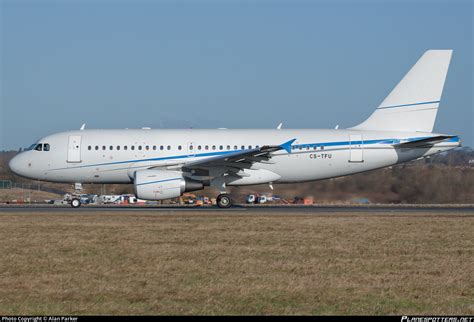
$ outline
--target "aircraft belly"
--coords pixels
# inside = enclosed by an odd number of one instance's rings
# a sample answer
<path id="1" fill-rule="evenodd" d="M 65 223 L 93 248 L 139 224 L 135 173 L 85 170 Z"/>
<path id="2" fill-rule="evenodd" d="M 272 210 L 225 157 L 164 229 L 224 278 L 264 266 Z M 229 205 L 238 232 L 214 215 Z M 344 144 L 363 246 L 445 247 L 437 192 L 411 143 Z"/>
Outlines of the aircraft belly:
<path id="1" fill-rule="evenodd" d="M 397 163 L 398 156 L 395 150 L 391 148 L 382 149 L 364 149 L 364 162 L 349 162 L 349 150 L 345 149 L 318 151 L 306 151 L 293 153 L 287 156 L 283 155 L 274 158 L 275 164 L 271 165 L 264 165 L 261 167 L 279 174 L 282 178 L 276 182 L 284 183 L 310 181 L 318 180 L 347 175 L 389 166 Z"/>

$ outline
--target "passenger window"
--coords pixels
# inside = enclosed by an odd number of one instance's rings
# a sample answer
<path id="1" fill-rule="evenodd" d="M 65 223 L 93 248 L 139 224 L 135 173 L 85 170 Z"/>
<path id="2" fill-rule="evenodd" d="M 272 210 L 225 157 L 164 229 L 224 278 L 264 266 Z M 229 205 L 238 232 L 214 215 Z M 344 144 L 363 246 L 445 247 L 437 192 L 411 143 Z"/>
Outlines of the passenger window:
<path id="1" fill-rule="evenodd" d="M 165 149 L 164 148 L 161 144 L 160 149 L 161 150 Z"/>
<path id="2" fill-rule="evenodd" d="M 181 150 L 182 148 L 180 144 L 178 147 L 178 150 Z"/>
<path id="3" fill-rule="evenodd" d="M 35 150 L 40 151 L 42 151 L 42 144 L 38 144 L 35 148 Z"/>
<path id="4" fill-rule="evenodd" d="M 90 146 L 88 146 L 88 150 L 91 150 L 93 148 Z"/>
<path id="5" fill-rule="evenodd" d="M 205 147 L 205 150 L 209 150 L 209 146 L 207 144 Z"/>
<path id="6" fill-rule="evenodd" d="M 135 150 L 135 146 L 132 145 L 131 148 L 131 150 Z"/>
<path id="7" fill-rule="evenodd" d="M 212 150 L 216 150 L 216 146 L 214 144 L 212 147 Z"/>
<path id="8" fill-rule="evenodd" d="M 237 145 L 234 145 L 234 150 L 237 150 L 238 149 Z"/>
<path id="9" fill-rule="evenodd" d="M 250 145 L 249 144 L 248 149 L 252 149 L 252 145 Z"/>
<path id="10" fill-rule="evenodd" d="M 156 150 L 157 148 L 157 146 L 153 146 L 153 150 Z"/>
<path id="11" fill-rule="evenodd" d="M 110 145 L 109 150 L 113 150 L 113 146 L 111 146 Z"/>
<path id="12" fill-rule="evenodd" d="M 144 148 L 147 150 L 149 150 L 149 146 L 148 145 Z"/>
<path id="13" fill-rule="evenodd" d="M 315 144 L 313 148 L 315 150 L 317 150 L 317 146 Z"/>
<path id="14" fill-rule="evenodd" d="M 167 147 L 167 150 L 171 150 L 171 146 L 169 144 Z"/>
<path id="15" fill-rule="evenodd" d="M 120 150 L 120 146 L 115 147 L 118 149 L 116 150 Z"/>
<path id="16" fill-rule="evenodd" d="M 198 148 L 198 150 L 201 150 L 201 145 L 199 145 Z"/>
<path id="17" fill-rule="evenodd" d="M 242 150 L 245 150 L 245 146 L 243 144 L 241 147 Z"/>
<path id="18" fill-rule="evenodd" d="M 102 150 L 106 150 L 106 146 L 102 146 Z"/>
<path id="19" fill-rule="evenodd" d="M 95 146 L 95 150 L 98 150 L 99 148 L 99 146 Z"/>
<path id="20" fill-rule="evenodd" d="M 128 148 L 125 144 L 124 149 L 125 150 L 129 149 Z"/>
<path id="21" fill-rule="evenodd" d="M 227 150 L 230 150 L 230 145 L 227 145 Z"/>
<path id="22" fill-rule="evenodd" d="M 256 149 L 260 148 L 259 147 L 259 145 L 256 145 Z"/>
<path id="23" fill-rule="evenodd" d="M 324 146 L 321 146 L 321 150 L 324 150 Z"/>
<path id="24" fill-rule="evenodd" d="M 142 146 L 140 144 L 138 147 L 138 150 L 142 150 Z"/>
<path id="25" fill-rule="evenodd" d="M 193 150 L 193 146 L 191 144 L 189 147 L 190 150 Z"/>

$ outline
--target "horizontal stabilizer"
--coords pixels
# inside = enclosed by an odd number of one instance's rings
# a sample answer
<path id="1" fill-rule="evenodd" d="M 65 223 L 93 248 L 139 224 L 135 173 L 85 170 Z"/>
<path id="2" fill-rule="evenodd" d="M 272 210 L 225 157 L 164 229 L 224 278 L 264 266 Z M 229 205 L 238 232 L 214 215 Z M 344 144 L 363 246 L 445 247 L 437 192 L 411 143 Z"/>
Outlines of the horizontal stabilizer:
<path id="1" fill-rule="evenodd" d="M 402 148 L 412 148 L 428 146 L 437 143 L 444 141 L 446 139 L 453 138 L 456 136 L 433 136 L 435 137 L 423 138 L 417 139 L 412 141 L 396 144 L 395 147 Z"/>

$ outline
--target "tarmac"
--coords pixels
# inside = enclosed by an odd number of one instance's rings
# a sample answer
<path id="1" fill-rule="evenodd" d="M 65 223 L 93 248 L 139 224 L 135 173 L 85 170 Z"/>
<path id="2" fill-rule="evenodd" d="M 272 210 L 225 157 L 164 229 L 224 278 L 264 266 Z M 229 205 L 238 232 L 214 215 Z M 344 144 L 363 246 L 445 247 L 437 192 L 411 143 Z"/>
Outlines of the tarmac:
<path id="1" fill-rule="evenodd" d="M 430 212 L 434 213 L 447 212 L 453 212 L 474 213 L 474 205 L 252 205 L 238 204 L 226 209 L 221 209 L 215 206 L 172 205 L 148 205 L 144 206 L 130 205 L 84 205 L 79 208 L 72 208 L 67 205 L 48 205 L 17 204 L 13 205 L 0 205 L 0 212 L 19 213 L 25 212 L 34 213 L 41 212 L 46 213 L 63 212 L 67 211 L 73 213 L 91 212 L 95 213 L 115 211 L 118 212 L 172 212 L 176 211 L 183 212 L 228 212 L 230 211 L 252 213 L 283 213 L 287 212 L 308 214 L 313 213 L 326 213 L 330 212 L 345 213 L 369 213 L 392 212 Z"/>

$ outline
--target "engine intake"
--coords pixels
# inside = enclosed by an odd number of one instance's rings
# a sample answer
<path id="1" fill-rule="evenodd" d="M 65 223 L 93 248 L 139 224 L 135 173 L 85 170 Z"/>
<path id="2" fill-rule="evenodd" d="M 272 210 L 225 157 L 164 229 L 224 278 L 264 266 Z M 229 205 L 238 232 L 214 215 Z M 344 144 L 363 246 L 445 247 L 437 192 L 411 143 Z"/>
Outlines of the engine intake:
<path id="1" fill-rule="evenodd" d="M 160 200 L 174 198 L 181 196 L 185 192 L 199 190 L 203 189 L 203 183 L 199 181 L 194 180 L 184 177 L 182 172 L 178 171 L 160 170 L 143 170 L 135 172 L 134 185 L 135 193 L 137 198 L 147 200 Z"/>

